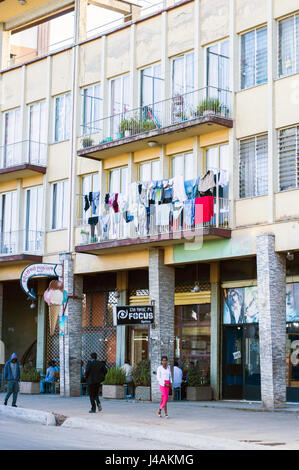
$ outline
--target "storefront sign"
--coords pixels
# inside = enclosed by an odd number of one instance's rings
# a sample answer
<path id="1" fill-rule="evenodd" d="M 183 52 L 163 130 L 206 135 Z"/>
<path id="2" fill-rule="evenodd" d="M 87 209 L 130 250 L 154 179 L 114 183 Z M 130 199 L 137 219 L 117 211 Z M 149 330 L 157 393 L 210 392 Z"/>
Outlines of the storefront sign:
<path id="1" fill-rule="evenodd" d="M 146 324 L 150 324 L 154 323 L 154 305 L 149 305 L 147 306 L 116 306 L 114 322 L 115 326 L 120 325 L 127 325 Z"/>
<path id="2" fill-rule="evenodd" d="M 33 299 L 36 299 L 36 295 L 33 290 L 34 289 L 29 289 L 28 285 L 28 281 L 33 277 L 62 277 L 62 265 L 58 264 L 42 263 L 36 263 L 28 266 L 24 269 L 21 275 L 20 279 L 20 283 L 22 288 L 27 295 Z"/>

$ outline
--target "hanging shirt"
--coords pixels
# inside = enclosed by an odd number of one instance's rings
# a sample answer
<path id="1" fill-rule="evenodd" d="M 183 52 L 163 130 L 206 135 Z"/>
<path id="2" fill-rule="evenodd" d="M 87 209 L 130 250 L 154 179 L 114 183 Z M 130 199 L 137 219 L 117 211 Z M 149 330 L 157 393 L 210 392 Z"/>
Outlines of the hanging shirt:
<path id="1" fill-rule="evenodd" d="M 94 216 L 97 212 L 97 208 L 99 207 L 100 199 L 100 192 L 98 191 L 92 193 L 92 213 Z"/>
<path id="2" fill-rule="evenodd" d="M 188 199 L 191 199 L 196 197 L 198 190 L 198 178 L 196 178 L 194 179 L 188 180 L 184 182 L 185 192 Z"/>
<path id="3" fill-rule="evenodd" d="M 191 200 L 186 200 L 184 203 L 184 224 L 188 226 L 192 226 L 194 225 L 195 211 L 195 199 L 189 199 Z"/>
<path id="4" fill-rule="evenodd" d="M 161 204 L 155 206 L 156 208 L 156 225 L 160 225 L 167 226 L 169 225 L 169 221 L 171 206 L 171 204 Z"/>
<path id="5" fill-rule="evenodd" d="M 195 201 L 195 224 L 199 224 L 207 222 L 209 222 L 214 215 L 214 197 L 210 196 L 203 196 L 205 197 L 196 198 Z"/>
<path id="6" fill-rule="evenodd" d="M 184 179 L 182 175 L 180 175 L 173 178 L 173 201 L 183 201 L 187 200 L 186 191 L 185 193 Z"/>
<path id="7" fill-rule="evenodd" d="M 212 170 L 210 170 L 201 178 L 200 179 L 198 185 L 198 191 L 200 192 L 204 192 L 216 186 L 214 179 L 214 174 Z"/>

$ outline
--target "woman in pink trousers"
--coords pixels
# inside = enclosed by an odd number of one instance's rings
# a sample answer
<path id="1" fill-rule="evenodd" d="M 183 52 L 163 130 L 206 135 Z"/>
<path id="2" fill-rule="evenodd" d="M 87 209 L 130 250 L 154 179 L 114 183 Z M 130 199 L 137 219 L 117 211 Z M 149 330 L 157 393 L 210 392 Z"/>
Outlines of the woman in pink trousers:
<path id="1" fill-rule="evenodd" d="M 161 412 L 164 407 L 165 417 L 168 418 L 167 409 L 167 403 L 169 396 L 169 391 L 172 385 L 172 379 L 170 366 L 168 364 L 168 360 L 167 356 L 162 356 L 161 361 L 162 365 L 157 368 L 157 378 L 162 396 L 160 407 L 157 413 L 159 417 L 162 417 Z"/>

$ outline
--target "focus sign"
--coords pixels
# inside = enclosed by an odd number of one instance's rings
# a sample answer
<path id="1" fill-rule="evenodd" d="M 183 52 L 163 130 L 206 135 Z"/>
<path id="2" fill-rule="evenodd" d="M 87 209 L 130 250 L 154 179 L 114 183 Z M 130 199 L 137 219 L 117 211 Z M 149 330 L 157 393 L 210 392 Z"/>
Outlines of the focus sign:
<path id="1" fill-rule="evenodd" d="M 154 308 L 152 304 L 147 306 L 116 306 L 115 325 L 127 325 L 146 324 L 150 324 L 154 323 Z"/>

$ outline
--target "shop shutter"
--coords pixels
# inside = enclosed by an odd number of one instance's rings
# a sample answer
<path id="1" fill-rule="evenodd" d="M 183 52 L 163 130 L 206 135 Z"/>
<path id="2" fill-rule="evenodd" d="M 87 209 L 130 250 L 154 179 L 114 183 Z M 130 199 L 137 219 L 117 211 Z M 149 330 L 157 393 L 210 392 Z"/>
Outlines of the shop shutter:
<path id="1" fill-rule="evenodd" d="M 297 188 L 299 181 L 299 173 L 298 169 L 299 163 L 299 146 L 298 144 L 299 126 L 285 129 L 279 131 L 278 140 L 279 168 L 279 187 L 280 191 Z"/>

